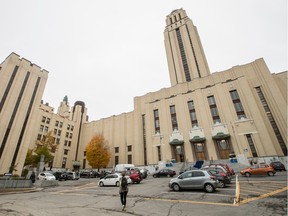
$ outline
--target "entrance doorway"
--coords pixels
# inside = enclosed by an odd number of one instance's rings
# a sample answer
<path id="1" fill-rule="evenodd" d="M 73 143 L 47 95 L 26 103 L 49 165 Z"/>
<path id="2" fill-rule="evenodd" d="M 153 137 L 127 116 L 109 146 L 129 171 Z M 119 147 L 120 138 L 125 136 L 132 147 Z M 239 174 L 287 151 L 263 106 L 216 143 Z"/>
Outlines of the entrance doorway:
<path id="1" fill-rule="evenodd" d="M 201 143 L 194 143 L 192 144 L 194 148 L 196 159 L 197 160 L 207 160 L 206 154 L 205 143 L 203 142 Z"/>
<path id="2" fill-rule="evenodd" d="M 217 148 L 220 158 L 221 159 L 227 159 L 229 158 L 229 154 L 233 151 L 232 148 L 231 150 L 230 139 L 218 139 L 220 140 L 216 140 L 216 144 Z"/>
<path id="3" fill-rule="evenodd" d="M 176 145 L 174 146 L 173 144 L 172 149 L 174 159 L 175 157 L 176 162 L 183 162 L 185 161 L 184 146 L 182 145 Z"/>

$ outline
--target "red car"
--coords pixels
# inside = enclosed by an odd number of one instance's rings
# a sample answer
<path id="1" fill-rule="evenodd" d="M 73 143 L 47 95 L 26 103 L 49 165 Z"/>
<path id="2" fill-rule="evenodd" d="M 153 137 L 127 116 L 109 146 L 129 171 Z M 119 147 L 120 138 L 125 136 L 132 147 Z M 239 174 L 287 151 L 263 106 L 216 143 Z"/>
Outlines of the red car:
<path id="1" fill-rule="evenodd" d="M 246 169 L 240 171 L 241 175 L 248 177 L 250 177 L 252 175 L 263 175 L 274 176 L 274 175 L 276 172 L 273 167 L 270 166 L 266 164 L 256 164 Z"/>
<path id="2" fill-rule="evenodd" d="M 140 171 L 134 170 L 128 170 L 127 172 L 126 170 L 126 175 L 130 175 L 129 176 L 132 181 L 132 183 L 140 183 L 142 180 L 141 176 Z"/>

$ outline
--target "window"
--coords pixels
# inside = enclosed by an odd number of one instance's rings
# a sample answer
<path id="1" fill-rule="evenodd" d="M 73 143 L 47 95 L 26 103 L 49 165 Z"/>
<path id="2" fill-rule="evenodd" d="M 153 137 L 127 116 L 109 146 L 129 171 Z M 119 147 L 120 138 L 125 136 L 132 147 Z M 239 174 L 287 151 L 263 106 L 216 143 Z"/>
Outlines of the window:
<path id="1" fill-rule="evenodd" d="M 46 121 L 46 117 L 44 115 L 42 118 L 42 123 L 45 123 Z"/>
<path id="2" fill-rule="evenodd" d="M 115 153 L 119 153 L 119 147 L 115 147 Z"/>
<path id="3" fill-rule="evenodd" d="M 63 122 L 60 122 L 59 125 L 60 128 L 62 128 L 63 124 Z"/>
<path id="4" fill-rule="evenodd" d="M 69 132 L 66 132 L 66 136 L 64 137 L 68 138 L 69 136 Z"/>
<path id="5" fill-rule="evenodd" d="M 68 146 L 68 140 L 65 140 L 64 142 L 64 146 Z"/>
<path id="6" fill-rule="evenodd" d="M 128 155 L 128 164 L 132 164 L 132 155 Z"/>
<path id="7" fill-rule="evenodd" d="M 46 121 L 47 124 L 50 124 L 50 118 L 47 118 Z"/>
<path id="8" fill-rule="evenodd" d="M 71 133 L 70 132 L 69 138 L 72 139 L 73 134 Z"/>
<path id="9" fill-rule="evenodd" d="M 131 152 L 132 150 L 132 145 L 128 145 L 130 146 L 127 146 L 128 150 L 128 152 Z"/>
<path id="10" fill-rule="evenodd" d="M 198 123 L 196 115 L 195 106 L 194 108 L 194 103 L 193 101 L 189 101 L 188 103 L 188 107 L 190 116 L 190 119 L 192 127 L 198 127 Z"/>
<path id="11" fill-rule="evenodd" d="M 159 117 L 159 113 L 158 109 L 156 110 L 154 110 L 154 118 L 155 130 L 155 134 L 158 133 L 160 133 L 160 124 Z"/>
<path id="12" fill-rule="evenodd" d="M 43 135 L 39 134 L 38 133 L 37 140 L 41 141 L 39 140 L 41 140 L 41 136 Z"/>
<path id="13" fill-rule="evenodd" d="M 68 144 L 69 148 L 71 145 L 71 141 L 69 141 Z"/>
<path id="14" fill-rule="evenodd" d="M 67 125 L 67 130 L 70 130 L 70 124 Z"/>
<path id="15" fill-rule="evenodd" d="M 48 126 L 45 126 L 45 127 L 44 131 L 47 132 L 48 132 Z"/>
<path id="16" fill-rule="evenodd" d="M 211 113 L 214 125 L 216 123 L 221 123 L 221 121 L 218 111 L 215 100 L 214 96 L 209 96 L 208 98 L 207 96 L 209 106 L 210 108 Z"/>
<path id="17" fill-rule="evenodd" d="M 45 125 L 40 125 L 40 127 L 39 131 L 42 132 L 43 132 L 44 126 Z"/>
<path id="18" fill-rule="evenodd" d="M 64 155 L 68 155 L 68 149 L 64 149 Z"/>
<path id="19" fill-rule="evenodd" d="M 272 128 L 273 128 L 273 130 L 280 146 L 284 155 L 287 156 L 287 148 L 282 136 L 275 120 L 270 109 L 270 108 L 260 87 L 256 87 L 256 90 L 259 97 L 261 103 L 268 118 Z"/>
<path id="20" fill-rule="evenodd" d="M 58 131 L 57 135 L 60 136 L 61 136 L 61 130 L 58 130 Z"/>
<path id="21" fill-rule="evenodd" d="M 119 156 L 115 156 L 115 165 L 119 164 Z"/>
<path id="22" fill-rule="evenodd" d="M 161 155 L 161 147 L 159 146 L 157 146 L 158 160 L 159 161 L 161 161 L 162 160 Z"/>
<path id="23" fill-rule="evenodd" d="M 57 133 L 57 129 L 54 129 L 54 135 L 58 134 Z"/>
<path id="24" fill-rule="evenodd" d="M 56 140 L 56 144 L 60 144 L 60 138 L 57 138 Z"/>
<path id="25" fill-rule="evenodd" d="M 66 166 L 67 158 L 65 156 L 62 161 L 62 168 L 65 168 Z"/>
<path id="26" fill-rule="evenodd" d="M 258 157 L 258 156 L 253 140 L 251 134 L 247 134 L 246 136 L 248 143 L 250 147 L 250 149 L 252 153 L 253 157 Z"/>
<path id="27" fill-rule="evenodd" d="M 71 131 L 73 131 L 74 127 L 75 126 L 71 125 Z"/>
<path id="28" fill-rule="evenodd" d="M 56 121 L 55 123 L 55 127 L 58 127 L 59 125 L 59 121 Z"/>
<path id="29" fill-rule="evenodd" d="M 193 174 L 192 173 L 193 177 L 199 177 L 204 176 L 206 175 L 202 172 L 200 171 L 196 171 L 192 172 Z"/>
<path id="30" fill-rule="evenodd" d="M 230 91 L 230 95 L 232 99 L 232 101 L 234 105 L 235 110 L 238 117 L 238 119 L 246 118 L 246 116 L 243 108 L 238 94 L 236 90 L 232 90 L 234 91 Z"/>
<path id="31" fill-rule="evenodd" d="M 86 157 L 86 152 L 85 150 L 83 156 Z"/>
<path id="32" fill-rule="evenodd" d="M 178 126 L 175 107 L 174 105 L 172 106 L 170 106 L 170 112 L 171 116 L 172 128 L 173 132 L 175 130 L 178 130 Z"/>

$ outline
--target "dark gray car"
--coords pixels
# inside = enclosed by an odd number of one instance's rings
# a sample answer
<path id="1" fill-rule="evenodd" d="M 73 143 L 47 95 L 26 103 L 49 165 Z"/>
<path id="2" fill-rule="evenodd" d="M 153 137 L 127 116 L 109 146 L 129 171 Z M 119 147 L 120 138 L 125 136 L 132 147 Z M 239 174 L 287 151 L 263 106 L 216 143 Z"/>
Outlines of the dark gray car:
<path id="1" fill-rule="evenodd" d="M 207 192 L 210 193 L 215 191 L 218 185 L 216 177 L 212 175 L 209 171 L 203 170 L 191 170 L 183 173 L 176 178 L 171 179 L 169 183 L 169 187 L 173 189 L 174 191 L 178 191 L 182 189 L 203 189 Z"/>

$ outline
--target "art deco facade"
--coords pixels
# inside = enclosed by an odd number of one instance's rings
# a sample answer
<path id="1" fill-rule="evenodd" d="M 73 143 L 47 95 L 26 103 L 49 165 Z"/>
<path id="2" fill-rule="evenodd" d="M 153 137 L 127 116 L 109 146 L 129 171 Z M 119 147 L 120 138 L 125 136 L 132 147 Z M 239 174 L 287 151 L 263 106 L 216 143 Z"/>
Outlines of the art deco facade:
<path id="1" fill-rule="evenodd" d="M 143 165 L 158 164 L 158 162 L 174 159 L 178 162 L 204 160 L 228 159 L 230 152 L 248 157 L 262 157 L 287 156 L 287 72 L 271 74 L 264 60 L 260 58 L 248 64 L 236 66 L 221 72 L 210 73 L 204 51 L 196 28 L 186 14 L 185 10 L 179 9 L 171 12 L 166 18 L 166 27 L 164 33 L 165 43 L 171 86 L 145 95 L 134 98 L 134 111 L 94 121 L 88 121 L 86 108 L 84 102 L 76 101 L 73 107 L 69 106 L 66 96 L 55 114 L 53 108 L 39 102 L 44 89 L 44 80 L 39 87 L 37 98 L 38 103 L 34 104 L 35 119 L 29 118 L 27 125 L 30 129 L 25 131 L 24 135 L 29 138 L 30 149 L 34 145 L 32 140 L 43 139 L 48 131 L 53 131 L 58 148 L 50 165 L 59 168 L 80 169 L 89 167 L 85 157 L 85 146 L 97 132 L 103 134 L 109 144 L 112 155 L 109 168 L 119 163 L 133 163 L 137 165 Z M 14 107 L 10 106 L 0 114 L 1 127 L 0 134 L 1 148 L 10 153 L 2 154 L 0 169 L 0 173 L 6 172 L 13 160 L 9 156 L 14 154 L 18 142 L 4 142 L 5 134 L 9 130 L 8 123 Z M 0 77 L 4 75 L 4 85 L 2 85 L 3 79 L 0 79 L 1 109 L 3 99 L 9 97 L 11 101 L 16 101 L 18 97 L 11 94 L 4 97 L 13 69 L 17 63 L 7 69 L 1 64 Z M 24 144 L 20 154 L 23 162 L 29 144 Z M 18 132 L 10 137 L 17 140 L 22 129 L 18 128 Z M 21 118 L 25 118 L 25 108 L 21 114 Z M 6 122 L 2 128 L 2 119 Z M 30 90 L 33 92 L 33 83 Z"/>

